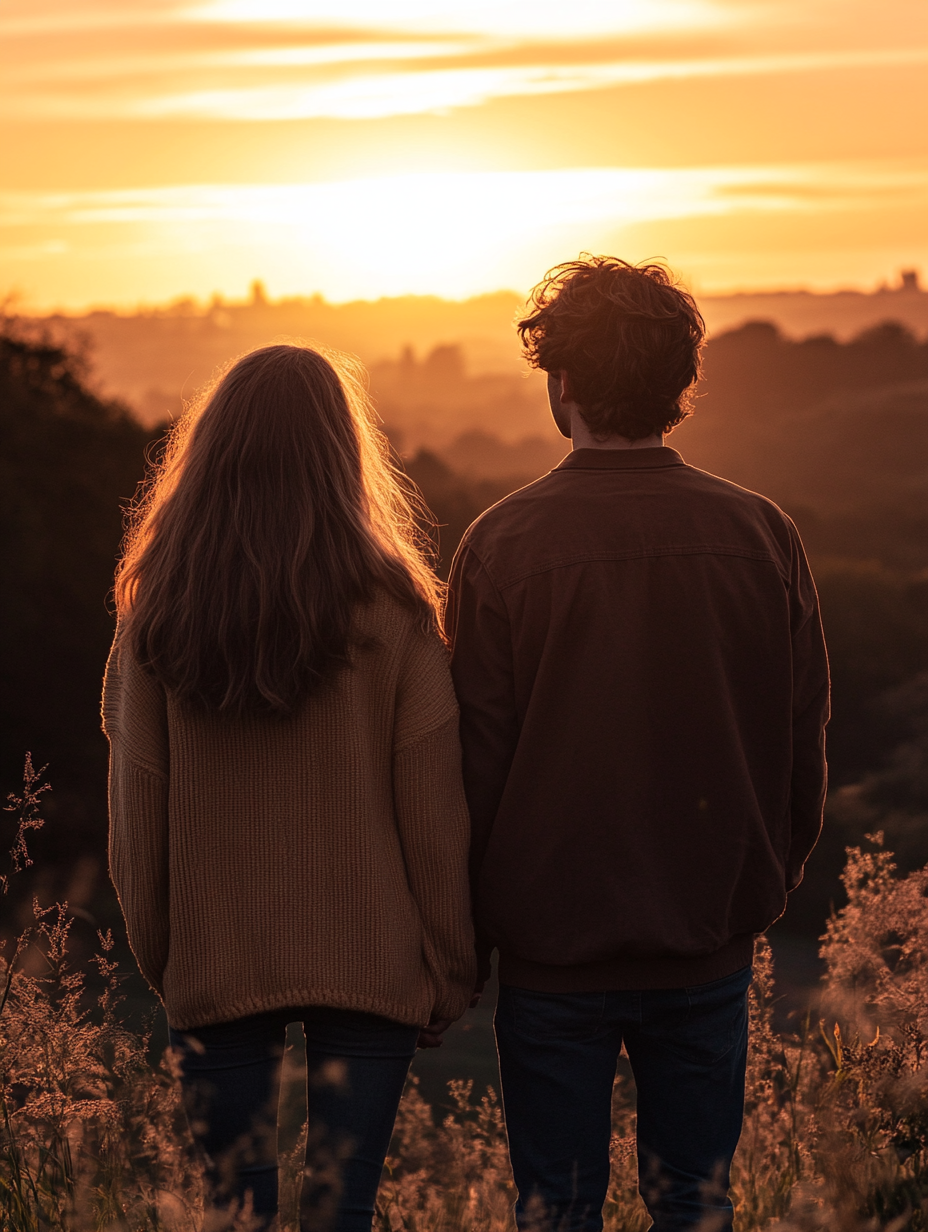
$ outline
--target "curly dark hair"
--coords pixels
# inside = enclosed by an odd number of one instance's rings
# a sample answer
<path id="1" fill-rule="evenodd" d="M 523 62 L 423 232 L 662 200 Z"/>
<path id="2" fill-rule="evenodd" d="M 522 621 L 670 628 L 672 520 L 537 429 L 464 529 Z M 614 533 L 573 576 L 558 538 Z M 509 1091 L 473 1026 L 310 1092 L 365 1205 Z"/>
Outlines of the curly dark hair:
<path id="1" fill-rule="evenodd" d="M 551 374 L 566 370 L 572 394 L 594 436 L 620 435 L 632 441 L 671 431 L 691 412 L 692 391 L 700 372 L 700 354 L 706 326 L 692 296 L 682 289 L 666 266 L 654 263 L 634 265 L 614 257 L 582 254 L 579 259 L 555 266 L 533 291 L 528 302 L 532 311 L 516 323 L 530 364 Z"/>

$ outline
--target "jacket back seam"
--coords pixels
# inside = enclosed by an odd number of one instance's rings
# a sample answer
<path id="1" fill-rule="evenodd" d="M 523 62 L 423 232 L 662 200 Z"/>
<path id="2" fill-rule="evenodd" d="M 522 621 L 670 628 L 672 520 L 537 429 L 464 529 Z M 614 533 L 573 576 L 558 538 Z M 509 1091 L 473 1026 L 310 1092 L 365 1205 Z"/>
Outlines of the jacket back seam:
<path id="1" fill-rule="evenodd" d="M 531 577 L 579 564 L 593 563 L 599 561 L 612 561 L 704 555 L 724 556 L 754 560 L 774 564 L 784 581 L 788 582 L 788 577 L 784 575 L 781 564 L 772 553 L 754 550 L 720 546 L 694 546 L 661 547 L 636 550 L 573 554 L 524 571 L 502 582 L 493 582 L 500 592 L 509 588 Z"/>

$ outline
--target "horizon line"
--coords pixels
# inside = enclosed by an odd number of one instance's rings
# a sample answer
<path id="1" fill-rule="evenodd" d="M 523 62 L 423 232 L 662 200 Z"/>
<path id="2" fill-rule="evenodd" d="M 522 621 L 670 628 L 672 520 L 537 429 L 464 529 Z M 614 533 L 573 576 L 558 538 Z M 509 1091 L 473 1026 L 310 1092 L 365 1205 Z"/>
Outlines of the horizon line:
<path id="1" fill-rule="evenodd" d="M 207 297 L 200 297 L 193 293 L 180 292 L 166 300 L 99 303 L 90 302 L 80 305 L 29 306 L 26 294 L 15 287 L 0 295 L 0 317 L 79 317 L 100 313 L 121 316 L 138 316 L 156 314 L 189 307 L 192 315 L 203 315 L 225 308 L 270 308 L 282 306 L 315 304 L 333 308 L 413 301 L 438 301 L 442 303 L 463 305 L 484 299 L 506 296 L 520 302 L 527 300 L 527 294 L 511 288 L 501 287 L 461 297 L 445 296 L 435 293 L 410 293 L 369 297 L 354 297 L 342 300 L 330 298 L 318 291 L 274 297 L 267 292 L 263 279 L 255 278 L 250 285 L 250 295 L 236 298 L 215 290 Z M 898 282 L 891 284 L 885 279 L 868 288 L 858 285 L 837 285 L 826 288 L 805 285 L 736 287 L 720 290 L 700 291 L 687 288 L 699 302 L 741 298 L 804 296 L 826 298 L 844 295 L 871 297 L 886 295 L 928 295 L 928 288 L 919 285 L 920 268 L 913 266 L 899 268 L 896 272 Z M 917 280 L 914 287 L 901 284 L 902 274 L 913 274 Z M 255 286 L 262 288 L 256 297 Z"/>

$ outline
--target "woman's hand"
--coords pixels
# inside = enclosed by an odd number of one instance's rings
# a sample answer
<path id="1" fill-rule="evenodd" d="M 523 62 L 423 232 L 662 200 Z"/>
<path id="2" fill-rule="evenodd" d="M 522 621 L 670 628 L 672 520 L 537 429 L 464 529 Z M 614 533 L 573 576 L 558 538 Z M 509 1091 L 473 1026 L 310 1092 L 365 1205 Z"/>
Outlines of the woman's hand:
<path id="1" fill-rule="evenodd" d="M 420 1031 L 417 1043 L 417 1048 L 437 1048 L 442 1045 L 444 1032 L 452 1025 L 455 1020 L 450 1018 L 437 1018 L 433 1016 L 426 1025 Z"/>
<path id="2" fill-rule="evenodd" d="M 442 1045 L 444 1032 L 457 1020 L 448 1018 L 437 1018 L 433 1016 L 427 1025 L 421 1028 L 417 1042 L 417 1048 L 436 1048 Z M 485 987 L 486 981 L 481 979 L 476 985 L 468 1008 L 473 1009 L 478 1005 Z"/>

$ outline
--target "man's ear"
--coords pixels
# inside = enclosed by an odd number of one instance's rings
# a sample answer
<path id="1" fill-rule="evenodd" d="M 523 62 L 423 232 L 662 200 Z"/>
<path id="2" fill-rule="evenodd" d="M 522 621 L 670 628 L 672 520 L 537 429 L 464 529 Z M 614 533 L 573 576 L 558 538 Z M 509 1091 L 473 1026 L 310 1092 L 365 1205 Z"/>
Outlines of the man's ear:
<path id="1" fill-rule="evenodd" d="M 565 401 L 563 380 L 566 374 L 562 371 L 548 371 L 547 376 L 547 393 L 550 408 L 555 425 L 560 433 L 567 439 L 571 439 L 571 414 Z"/>
<path id="2" fill-rule="evenodd" d="M 562 369 L 556 374 L 559 378 L 561 391 L 561 399 L 562 403 L 570 403 L 575 401 L 573 392 L 567 371 Z"/>

